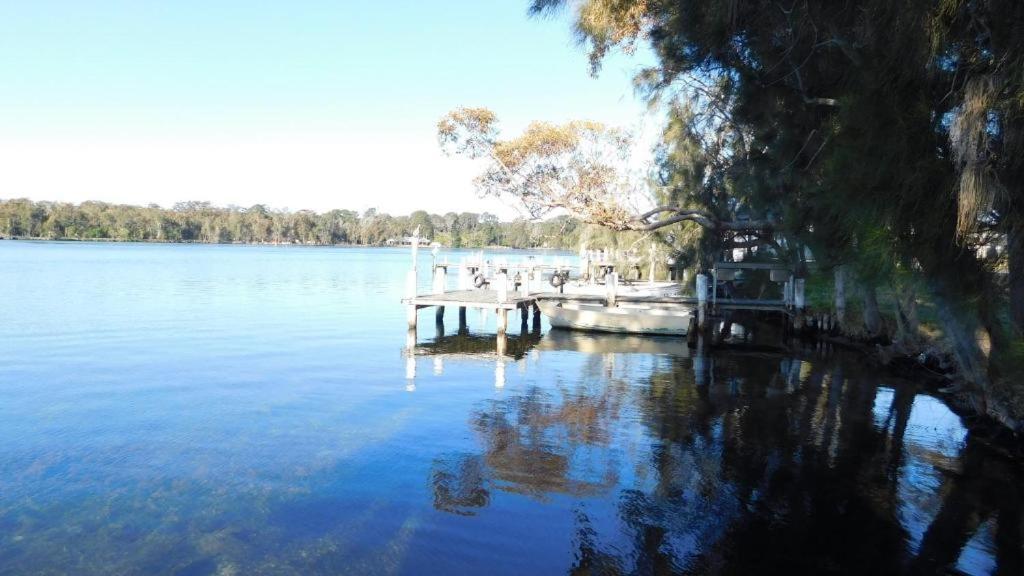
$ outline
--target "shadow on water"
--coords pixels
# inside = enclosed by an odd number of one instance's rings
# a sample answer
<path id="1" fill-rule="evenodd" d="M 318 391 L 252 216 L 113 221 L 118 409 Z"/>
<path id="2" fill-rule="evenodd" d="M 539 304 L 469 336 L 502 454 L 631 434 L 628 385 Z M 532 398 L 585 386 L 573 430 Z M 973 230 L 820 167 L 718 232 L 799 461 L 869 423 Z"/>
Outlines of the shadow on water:
<path id="1" fill-rule="evenodd" d="M 655 355 L 655 367 L 639 382 L 611 369 L 601 379 L 583 369 L 578 380 L 563 380 L 550 387 L 526 385 L 515 394 L 479 403 L 468 418 L 480 446 L 478 452 L 438 455 L 430 473 L 435 509 L 460 516 L 477 516 L 502 493 L 544 502 L 564 496 L 572 499 L 575 531 L 572 574 L 679 573 L 931 573 L 948 572 L 1024 574 L 1022 543 L 1023 474 L 1019 465 L 988 453 L 943 404 L 908 381 L 882 377 L 840 353 L 796 357 L 780 354 L 729 352 L 695 356 L 678 340 L 552 332 L 543 338 L 530 334 L 527 344 L 542 353 L 581 352 L 612 362 L 629 353 Z M 460 336 L 442 339 L 427 349 L 439 351 L 493 348 L 493 335 L 484 342 Z M 613 502 L 617 523 L 591 516 L 596 501 Z"/>

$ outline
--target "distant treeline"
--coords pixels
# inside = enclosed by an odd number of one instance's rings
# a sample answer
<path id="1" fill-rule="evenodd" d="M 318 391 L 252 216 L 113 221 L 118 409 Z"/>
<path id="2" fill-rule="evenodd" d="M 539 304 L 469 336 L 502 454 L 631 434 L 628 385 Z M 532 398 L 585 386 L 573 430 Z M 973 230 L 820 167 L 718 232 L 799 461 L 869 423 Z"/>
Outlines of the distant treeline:
<path id="1" fill-rule="evenodd" d="M 417 211 L 407 216 L 393 216 L 371 209 L 361 214 L 351 210 L 333 210 L 326 212 L 272 210 L 262 205 L 247 207 L 216 207 L 207 202 L 182 202 L 167 210 L 155 205 L 145 207 L 89 201 L 78 204 L 13 199 L 0 201 L 0 237 L 53 239 L 222 243 L 288 243 L 321 245 L 340 244 L 381 245 L 410 236 L 418 226 L 422 237 L 452 247 L 506 246 L 520 248 L 546 247 L 575 249 L 587 236 L 608 235 L 567 217 L 541 221 L 517 220 L 503 223 L 495 215 L 466 212 L 440 215 Z"/>

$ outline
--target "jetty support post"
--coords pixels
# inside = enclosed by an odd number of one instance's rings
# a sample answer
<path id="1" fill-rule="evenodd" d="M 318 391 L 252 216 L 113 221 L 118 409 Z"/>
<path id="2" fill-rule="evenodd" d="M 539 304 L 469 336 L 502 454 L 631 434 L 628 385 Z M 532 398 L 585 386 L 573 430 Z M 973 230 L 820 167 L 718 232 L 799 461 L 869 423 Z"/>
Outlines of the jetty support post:
<path id="1" fill-rule="evenodd" d="M 508 276 L 507 272 L 502 272 L 496 275 L 495 280 L 497 295 L 497 300 L 500 305 L 508 301 Z M 496 311 L 496 320 L 499 344 L 507 332 L 508 322 L 508 310 L 503 307 L 499 307 Z"/>
<path id="2" fill-rule="evenodd" d="M 618 278 L 619 276 L 617 272 L 612 272 L 606 276 L 606 287 L 607 307 L 615 307 L 617 304 L 617 298 Z"/>
<path id="3" fill-rule="evenodd" d="M 434 269 L 433 288 L 433 294 L 443 294 L 446 292 L 447 284 L 447 280 L 446 276 L 447 272 L 447 265 L 435 265 Z M 436 323 L 443 323 L 445 310 L 444 306 L 436 306 Z"/>
<path id="4" fill-rule="evenodd" d="M 496 324 L 499 341 L 505 338 L 507 333 L 508 319 L 508 310 L 504 308 L 498 308 L 496 311 Z"/>
<path id="5" fill-rule="evenodd" d="M 708 285 L 708 275 L 701 273 L 696 275 L 696 292 L 698 303 L 698 330 L 704 330 L 707 325 L 707 307 Z"/>
<path id="6" fill-rule="evenodd" d="M 458 310 L 458 333 L 463 334 L 467 333 L 468 329 L 467 324 L 467 317 L 466 310 L 467 310 L 465 306 L 460 306 Z"/>

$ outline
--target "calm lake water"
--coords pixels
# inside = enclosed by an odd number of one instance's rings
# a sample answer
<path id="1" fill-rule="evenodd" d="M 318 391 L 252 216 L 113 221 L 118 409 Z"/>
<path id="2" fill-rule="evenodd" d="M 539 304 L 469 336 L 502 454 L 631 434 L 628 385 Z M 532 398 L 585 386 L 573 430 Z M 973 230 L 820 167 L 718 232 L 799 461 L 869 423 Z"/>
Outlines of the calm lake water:
<path id="1" fill-rule="evenodd" d="M 470 335 L 456 335 L 456 311 L 448 310 L 449 334 L 437 339 L 432 311 L 421 311 L 418 353 L 408 361 L 402 295 L 409 250 L 341 248 L 0 242 L 0 574 L 344 574 L 897 573 L 910 571 L 1022 574 L 1022 476 L 1018 465 L 990 455 L 942 403 L 908 382 L 874 372 L 855 356 L 813 351 L 791 356 L 731 352 L 695 360 L 680 340 L 587 336 L 512 326 L 508 356 L 494 355 L 493 319 L 469 311 Z"/>

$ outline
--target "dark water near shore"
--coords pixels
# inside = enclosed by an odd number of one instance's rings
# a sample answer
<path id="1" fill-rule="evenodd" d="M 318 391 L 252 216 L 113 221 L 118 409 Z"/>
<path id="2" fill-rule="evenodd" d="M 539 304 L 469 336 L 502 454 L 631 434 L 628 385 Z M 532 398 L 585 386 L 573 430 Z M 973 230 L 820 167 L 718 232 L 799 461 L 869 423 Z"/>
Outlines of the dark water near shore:
<path id="1" fill-rule="evenodd" d="M 454 334 L 455 311 L 448 311 L 448 334 L 436 340 L 432 312 L 422 311 L 417 355 L 405 358 L 405 313 L 400 305 L 408 250 L 280 247 L 65 244 L 1 241 L 0 263 L 0 574 L 403 574 L 936 573 L 1021 574 L 1024 478 L 1018 465 L 990 455 L 941 402 L 910 383 L 873 371 L 853 356 L 812 351 L 792 356 L 732 352 L 696 359 L 676 340 L 588 336 L 513 330 L 507 356 L 493 354 L 493 320 L 470 312 L 470 336 Z"/>

